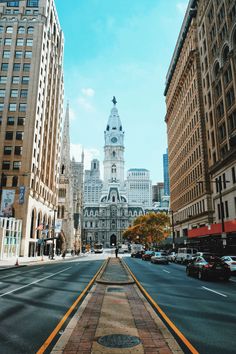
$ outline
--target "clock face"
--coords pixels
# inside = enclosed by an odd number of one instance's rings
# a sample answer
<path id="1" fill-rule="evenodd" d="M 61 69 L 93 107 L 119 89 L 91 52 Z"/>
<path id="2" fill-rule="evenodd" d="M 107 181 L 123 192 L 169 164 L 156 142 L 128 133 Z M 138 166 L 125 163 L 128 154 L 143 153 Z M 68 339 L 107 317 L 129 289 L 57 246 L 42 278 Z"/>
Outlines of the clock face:
<path id="1" fill-rule="evenodd" d="M 117 142 L 117 138 L 116 137 L 112 137 L 111 140 L 112 143 L 116 143 Z"/>

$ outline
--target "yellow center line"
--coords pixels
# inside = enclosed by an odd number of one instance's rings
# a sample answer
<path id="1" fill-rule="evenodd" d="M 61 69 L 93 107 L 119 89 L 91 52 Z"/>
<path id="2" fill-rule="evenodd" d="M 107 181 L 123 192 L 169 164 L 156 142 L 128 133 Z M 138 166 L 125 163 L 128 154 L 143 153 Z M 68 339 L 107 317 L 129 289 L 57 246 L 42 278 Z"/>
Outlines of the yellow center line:
<path id="1" fill-rule="evenodd" d="M 193 354 L 199 354 L 199 353 L 192 345 L 188 340 L 182 333 L 174 324 L 164 312 L 160 307 L 151 297 L 139 282 L 135 276 L 132 272 L 127 264 L 123 262 L 124 265 L 130 273 L 135 281 L 137 285 L 141 291 L 149 301 L 152 305 L 158 312 L 162 317 L 165 320 L 175 333 L 182 341 L 190 351 Z"/>
<path id="2" fill-rule="evenodd" d="M 70 315 L 77 305 L 81 300 L 85 294 L 92 285 L 100 272 L 106 264 L 106 260 L 99 269 L 95 275 L 83 291 L 78 297 L 69 309 L 49 336 L 38 351 L 37 352 L 36 354 L 43 354 L 48 347 L 51 343 L 63 325 Z"/>

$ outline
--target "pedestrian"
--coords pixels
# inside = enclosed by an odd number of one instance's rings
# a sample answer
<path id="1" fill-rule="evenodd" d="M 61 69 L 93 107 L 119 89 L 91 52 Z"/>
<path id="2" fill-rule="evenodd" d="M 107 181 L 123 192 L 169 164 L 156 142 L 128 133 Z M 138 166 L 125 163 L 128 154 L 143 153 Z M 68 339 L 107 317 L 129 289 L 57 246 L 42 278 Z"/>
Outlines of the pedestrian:
<path id="1" fill-rule="evenodd" d="M 62 255 L 63 261 L 65 259 L 66 251 L 63 251 Z"/>
<path id="2" fill-rule="evenodd" d="M 116 259 L 118 256 L 118 250 L 119 252 L 118 247 L 116 247 L 115 249 L 115 253 Z"/>

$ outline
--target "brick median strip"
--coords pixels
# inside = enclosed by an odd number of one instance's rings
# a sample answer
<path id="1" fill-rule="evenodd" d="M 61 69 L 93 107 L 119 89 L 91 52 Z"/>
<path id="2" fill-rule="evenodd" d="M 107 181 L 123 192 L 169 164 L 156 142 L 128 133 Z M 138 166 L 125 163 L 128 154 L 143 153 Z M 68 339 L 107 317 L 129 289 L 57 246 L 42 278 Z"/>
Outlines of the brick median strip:
<path id="1" fill-rule="evenodd" d="M 97 354 L 101 353 L 106 354 L 150 353 L 169 354 L 181 354 L 183 352 L 173 337 L 164 324 L 159 318 L 143 296 L 136 285 L 125 285 L 113 287 L 114 285 L 102 284 L 95 285 L 86 301 L 74 316 L 64 333 L 54 348 L 51 354 L 87 354 L 92 353 Z M 141 343 L 131 348 L 108 348 L 98 343 L 97 341 L 99 337 L 114 334 L 125 334 L 140 337 Z M 108 288 L 115 291 L 108 292 Z M 120 288 L 121 292 L 116 290 Z"/>

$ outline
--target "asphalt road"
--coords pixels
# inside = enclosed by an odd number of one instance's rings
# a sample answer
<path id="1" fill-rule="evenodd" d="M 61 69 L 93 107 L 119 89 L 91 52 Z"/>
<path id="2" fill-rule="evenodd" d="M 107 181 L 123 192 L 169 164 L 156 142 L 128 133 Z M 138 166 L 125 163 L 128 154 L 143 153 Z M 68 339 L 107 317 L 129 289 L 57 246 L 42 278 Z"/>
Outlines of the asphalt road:
<path id="1" fill-rule="evenodd" d="M 0 272 L 0 354 L 33 354 L 38 350 L 54 329 L 61 319 L 96 273 L 104 260 L 100 256 L 90 259 L 86 258 L 73 261 L 67 261 L 51 264 L 47 264 L 23 267 Z"/>
<path id="2" fill-rule="evenodd" d="M 124 259 L 138 280 L 149 294 L 196 349 L 202 354 L 230 354 L 235 353 L 236 343 L 236 277 L 232 277 L 229 282 L 217 281 L 202 281 L 185 275 L 185 266 L 176 264 L 162 265 L 153 264 L 137 259 L 129 257 L 125 257 Z"/>

